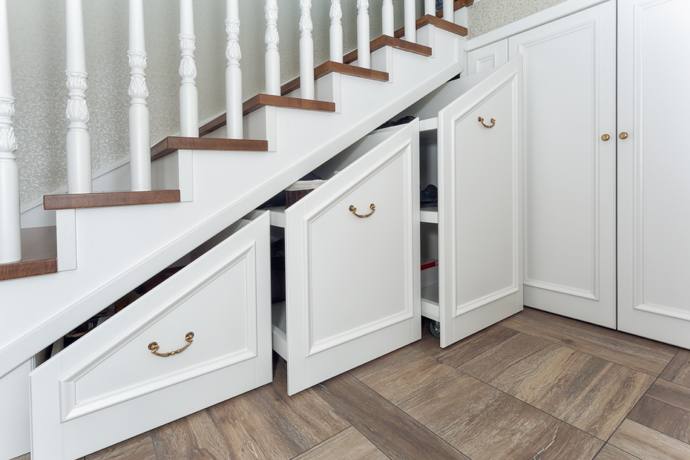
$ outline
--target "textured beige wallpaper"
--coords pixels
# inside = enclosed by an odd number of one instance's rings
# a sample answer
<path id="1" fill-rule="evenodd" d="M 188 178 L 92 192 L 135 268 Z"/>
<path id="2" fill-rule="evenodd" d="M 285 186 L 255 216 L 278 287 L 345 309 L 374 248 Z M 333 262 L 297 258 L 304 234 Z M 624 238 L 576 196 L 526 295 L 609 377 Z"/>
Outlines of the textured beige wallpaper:
<path id="1" fill-rule="evenodd" d="M 27 204 L 66 185 L 65 139 L 67 128 L 65 113 L 67 94 L 65 86 L 65 23 L 64 0 L 8 0 L 14 93 L 16 100 L 15 128 L 19 147 L 17 152 L 20 171 L 21 203 Z M 83 0 L 87 59 L 88 81 L 87 101 L 90 111 L 90 127 L 93 171 L 98 171 L 128 157 L 128 99 L 129 71 L 127 56 L 128 34 L 128 0 Z M 150 95 L 148 100 L 151 117 L 151 144 L 155 143 L 167 136 L 179 132 L 178 71 L 180 55 L 177 35 L 179 31 L 179 2 L 175 0 L 144 0 L 147 50 L 148 56 L 147 79 Z M 200 121 L 225 111 L 225 0 L 195 0 L 196 55 Z M 264 41 L 265 23 L 262 0 L 240 0 L 243 94 L 244 101 L 264 90 Z M 299 74 L 299 0 L 279 0 L 279 25 L 282 81 L 286 82 Z M 327 61 L 329 52 L 329 16 L 330 0 L 313 0 L 315 65 Z M 356 0 L 342 0 L 345 52 L 356 48 Z M 381 0 L 370 0 L 371 38 L 381 34 Z M 403 0 L 394 0 L 396 27 L 403 25 Z M 417 0 L 417 12 L 421 17 L 423 0 Z"/>
<path id="2" fill-rule="evenodd" d="M 484 34 L 516 21 L 563 2 L 567 0 L 481 0 L 468 8 L 468 20 L 469 38 L 473 38 Z"/>

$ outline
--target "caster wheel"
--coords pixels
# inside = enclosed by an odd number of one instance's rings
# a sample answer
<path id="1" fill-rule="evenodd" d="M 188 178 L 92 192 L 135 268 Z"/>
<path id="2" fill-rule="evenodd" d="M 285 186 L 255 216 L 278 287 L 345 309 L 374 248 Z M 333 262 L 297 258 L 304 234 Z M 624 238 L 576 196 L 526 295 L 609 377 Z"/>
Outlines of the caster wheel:
<path id="1" fill-rule="evenodd" d="M 432 335 L 437 338 L 440 338 L 441 333 L 440 332 L 440 323 L 437 321 L 433 321 L 429 323 L 429 328 Z"/>

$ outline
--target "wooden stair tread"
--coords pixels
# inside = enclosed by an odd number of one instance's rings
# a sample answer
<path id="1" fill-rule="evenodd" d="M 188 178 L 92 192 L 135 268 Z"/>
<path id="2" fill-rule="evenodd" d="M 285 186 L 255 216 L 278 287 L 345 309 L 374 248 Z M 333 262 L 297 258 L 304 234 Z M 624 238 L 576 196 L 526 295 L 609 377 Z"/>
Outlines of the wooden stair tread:
<path id="1" fill-rule="evenodd" d="M 456 0 L 454 3 L 454 11 L 456 11 L 464 7 L 467 7 L 473 5 L 474 1 L 475 0 Z M 436 16 L 440 18 L 444 17 L 443 16 L 443 9 L 441 9 L 436 12 Z"/>
<path id="2" fill-rule="evenodd" d="M 468 30 L 464 27 L 431 15 L 426 15 L 416 20 L 416 28 L 419 29 L 429 24 L 433 25 L 438 28 L 464 37 L 468 35 Z M 404 27 L 395 31 L 394 36 L 397 38 L 401 38 L 405 35 Z"/>
<path id="3" fill-rule="evenodd" d="M 159 191 L 119 192 L 111 192 L 84 194 L 76 194 L 44 195 L 44 209 L 49 210 L 72 209 L 102 207 L 122 206 L 152 204 L 175 203 L 180 202 L 180 190 L 161 190 Z"/>
<path id="4" fill-rule="evenodd" d="M 152 161 L 161 158 L 178 150 L 209 150 L 232 151 L 268 151 L 268 142 L 264 140 L 246 140 L 226 139 L 204 138 L 175 137 L 171 136 L 162 140 L 151 149 Z"/>
<path id="5" fill-rule="evenodd" d="M 57 273 L 57 250 L 56 227 L 41 227 L 37 228 L 21 229 L 22 257 L 21 261 L 15 263 L 5 264 L 0 264 L 0 281 L 42 275 L 46 274 Z"/>
<path id="6" fill-rule="evenodd" d="M 271 106 L 307 110 L 330 112 L 335 112 L 335 103 L 331 102 L 304 99 L 282 96 L 278 96 L 266 94 L 260 94 L 243 103 L 243 108 L 244 116 L 265 106 Z"/>
<path id="7" fill-rule="evenodd" d="M 328 61 L 323 64 L 315 68 L 315 80 L 334 72 L 352 76 L 385 82 L 389 81 L 389 73 L 378 71 L 332 61 Z M 281 94 L 286 95 L 300 87 L 300 78 L 298 77 L 287 83 L 281 87 Z"/>
<path id="8" fill-rule="evenodd" d="M 383 35 L 371 41 L 370 51 L 373 52 L 385 46 L 390 46 L 397 49 L 428 57 L 432 55 L 432 51 L 430 47 L 408 42 L 401 39 L 385 35 Z M 358 59 L 358 50 L 355 50 L 344 56 L 344 64 L 350 64 Z"/>

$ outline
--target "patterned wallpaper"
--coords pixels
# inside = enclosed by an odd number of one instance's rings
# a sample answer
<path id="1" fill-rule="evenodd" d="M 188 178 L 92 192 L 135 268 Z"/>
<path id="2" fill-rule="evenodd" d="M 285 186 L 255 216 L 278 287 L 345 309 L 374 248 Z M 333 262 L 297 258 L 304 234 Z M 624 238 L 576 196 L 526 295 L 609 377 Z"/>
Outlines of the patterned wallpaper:
<path id="1" fill-rule="evenodd" d="M 473 38 L 484 34 L 516 21 L 563 2 L 567 0 L 480 0 L 468 8 L 468 20 L 469 38 Z"/>
<path id="2" fill-rule="evenodd" d="M 66 185 L 65 139 L 67 128 L 65 113 L 67 94 L 65 86 L 65 0 L 8 0 L 14 93 L 16 100 L 15 128 L 17 137 L 21 204 L 27 204 Z M 92 170 L 98 171 L 128 157 L 128 98 L 129 70 L 127 57 L 128 35 L 128 0 L 83 0 L 88 81 L 87 101 L 91 115 L 89 124 L 92 143 Z M 147 73 L 152 145 L 165 137 L 179 132 L 179 67 L 180 55 L 177 35 L 179 31 L 179 3 L 175 0 L 144 0 L 144 7 L 148 60 Z M 196 58 L 198 72 L 199 114 L 201 122 L 225 111 L 225 0 L 195 0 Z M 265 23 L 262 0 L 240 0 L 243 83 L 243 100 L 247 99 L 264 90 L 264 39 Z M 279 0 L 279 24 L 282 82 L 288 81 L 299 75 L 299 15 L 298 0 Z M 329 0 L 313 0 L 315 59 L 317 65 L 327 60 L 329 51 Z M 356 49 L 356 0 L 342 0 L 345 52 Z M 381 34 L 381 0 L 369 0 L 372 38 Z M 403 0 L 394 0 L 396 28 L 403 25 Z M 421 16 L 423 0 L 417 0 L 417 12 Z"/>

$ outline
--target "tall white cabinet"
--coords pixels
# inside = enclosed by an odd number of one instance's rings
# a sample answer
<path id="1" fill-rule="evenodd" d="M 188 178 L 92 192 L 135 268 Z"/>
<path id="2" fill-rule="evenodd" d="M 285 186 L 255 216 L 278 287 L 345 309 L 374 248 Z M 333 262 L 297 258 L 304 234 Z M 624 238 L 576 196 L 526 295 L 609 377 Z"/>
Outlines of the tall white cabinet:
<path id="1" fill-rule="evenodd" d="M 619 3 L 618 94 L 618 128 L 624 139 L 617 135 L 618 154 L 618 313 L 620 330 L 685 347 L 690 348 L 690 151 L 687 144 L 687 134 L 690 123 L 690 86 L 688 82 L 690 63 L 687 54 L 690 49 L 690 3 L 686 0 L 626 0 Z"/>

